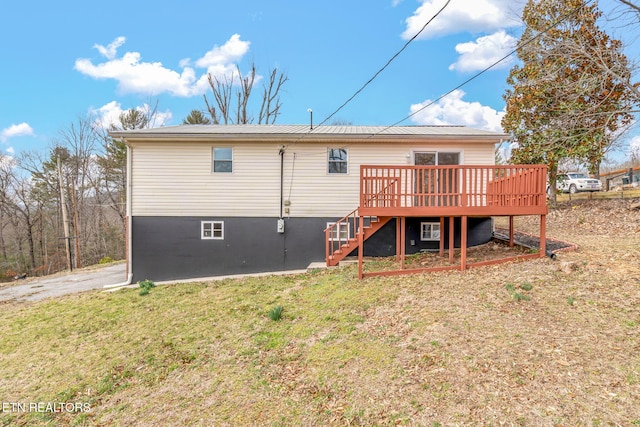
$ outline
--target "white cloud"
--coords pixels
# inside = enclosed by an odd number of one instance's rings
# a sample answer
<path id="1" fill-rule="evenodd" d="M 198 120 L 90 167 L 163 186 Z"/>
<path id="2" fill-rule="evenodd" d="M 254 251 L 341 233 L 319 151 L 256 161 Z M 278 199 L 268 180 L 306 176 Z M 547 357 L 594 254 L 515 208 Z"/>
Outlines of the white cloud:
<path id="1" fill-rule="evenodd" d="M 222 65 L 232 64 L 240 60 L 249 50 L 250 42 L 240 40 L 240 34 L 235 34 L 222 46 L 215 46 L 202 57 L 195 62 L 195 66 L 202 68 L 216 67 Z"/>
<path id="2" fill-rule="evenodd" d="M 479 37 L 475 42 L 459 43 L 455 48 L 460 55 L 458 59 L 454 64 L 450 65 L 449 70 L 456 70 L 464 72 L 470 72 L 483 70 L 495 63 L 499 60 L 504 57 L 515 48 L 517 41 L 515 38 L 509 35 L 503 30 L 490 35 Z M 493 68 L 506 68 L 514 59 L 508 58 Z"/>
<path id="3" fill-rule="evenodd" d="M 13 155 L 15 154 L 15 150 L 14 147 L 9 147 L 5 150 L 8 154 Z"/>
<path id="4" fill-rule="evenodd" d="M 96 125 L 104 129 L 108 129 L 113 124 L 118 124 L 120 115 L 128 110 L 122 110 L 121 104 L 115 101 L 112 101 L 96 109 L 90 109 L 90 113 L 95 119 L 94 121 Z M 164 112 L 159 112 L 157 111 L 153 117 L 151 127 L 161 127 L 168 123 L 172 118 L 172 113 L 168 110 Z M 151 108 L 147 103 L 140 106 L 135 107 L 135 110 L 148 114 Z"/>
<path id="5" fill-rule="evenodd" d="M 33 136 L 34 132 L 30 125 L 25 122 L 18 124 L 14 124 L 0 131 L 0 142 L 6 142 L 10 138 L 18 136 Z"/>
<path id="6" fill-rule="evenodd" d="M 96 43 L 93 47 L 97 49 L 100 53 L 108 59 L 112 59 L 115 58 L 118 48 L 124 44 L 126 40 L 126 38 L 122 36 L 118 37 L 111 43 L 107 47 L 97 44 Z"/>
<path id="7" fill-rule="evenodd" d="M 421 103 L 411 105 L 410 110 L 412 114 L 417 112 L 411 119 L 416 123 L 426 125 L 462 125 L 474 128 L 498 132 L 502 132 L 500 121 L 504 115 L 504 111 L 499 112 L 490 107 L 481 105 L 479 102 L 468 102 L 463 100 L 465 93 L 461 90 L 456 90 L 436 103 L 425 108 L 425 106 L 431 103 L 431 100 L 427 100 Z"/>
<path id="8" fill-rule="evenodd" d="M 143 62 L 140 52 L 126 52 L 121 57 L 117 57 L 117 50 L 125 41 L 124 37 L 119 37 L 106 47 L 98 45 L 94 46 L 109 60 L 95 65 L 90 59 L 78 58 L 75 63 L 75 69 L 79 72 L 95 79 L 115 79 L 118 83 L 118 89 L 123 93 L 136 93 L 154 96 L 166 92 L 175 96 L 186 97 L 201 95 L 208 90 L 207 73 L 218 75 L 232 74 L 235 70 L 235 64 L 248 52 L 250 43 L 240 39 L 240 35 L 234 34 L 223 46 L 216 45 L 195 62 L 196 67 L 206 69 L 198 77 L 194 68 L 189 65 L 191 61 L 187 59 L 180 60 L 181 71 L 176 71 L 166 67 L 160 62 Z"/>
<path id="9" fill-rule="evenodd" d="M 524 4 L 523 0 L 486 0 L 458 1 L 452 0 L 442 13 L 433 20 L 421 34 L 419 38 L 435 37 L 463 32 L 480 33 L 492 32 L 500 29 L 521 26 L 520 17 Z M 406 28 L 402 35 L 403 39 L 410 39 L 445 5 L 445 0 L 421 0 L 422 4 L 416 10 L 412 16 L 406 19 Z"/>

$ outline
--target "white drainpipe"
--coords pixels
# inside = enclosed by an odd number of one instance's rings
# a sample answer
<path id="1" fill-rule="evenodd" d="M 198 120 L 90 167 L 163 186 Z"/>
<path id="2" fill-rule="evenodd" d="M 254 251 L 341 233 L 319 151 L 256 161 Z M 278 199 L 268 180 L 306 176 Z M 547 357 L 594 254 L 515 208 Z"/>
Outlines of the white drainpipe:
<path id="1" fill-rule="evenodd" d="M 127 157 L 126 170 L 127 177 L 126 196 L 126 209 L 127 233 L 126 237 L 127 241 L 127 252 L 125 255 L 127 262 L 128 273 L 126 281 L 117 284 L 109 285 L 105 285 L 104 288 L 117 288 L 131 285 L 133 274 L 131 273 L 132 249 L 132 234 L 131 205 L 131 184 L 132 178 L 131 174 L 132 156 L 132 151 L 129 145 L 126 145 L 127 149 Z"/>

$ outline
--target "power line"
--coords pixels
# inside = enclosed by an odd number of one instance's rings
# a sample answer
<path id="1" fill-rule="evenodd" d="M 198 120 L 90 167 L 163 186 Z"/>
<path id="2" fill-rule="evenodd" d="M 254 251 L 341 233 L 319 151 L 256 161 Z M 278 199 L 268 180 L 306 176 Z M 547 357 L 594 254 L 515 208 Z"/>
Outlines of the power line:
<path id="1" fill-rule="evenodd" d="M 544 29 L 533 37 L 521 44 L 504 56 L 447 92 L 427 104 L 409 115 L 369 136 L 369 138 L 379 134 L 391 128 L 396 126 L 443 99 L 482 75 L 496 66 L 523 48 L 539 38 L 580 10 L 583 6 L 581 5 L 574 8 Z M 382 68 L 347 100 L 343 104 L 320 123 L 319 126 L 325 123 L 333 116 L 351 101 L 365 88 L 414 40 L 421 34 L 424 30 L 449 4 L 451 0 L 447 0 L 443 7 L 428 21 L 424 24 L 422 28 L 409 40 L 405 44 L 397 53 L 392 56 Z M 310 130 L 293 143 L 294 144 L 298 142 L 308 135 L 313 129 Z M 595 0 L 589 0 L 583 5 L 587 6 Z"/>
<path id="2" fill-rule="evenodd" d="M 466 85 L 514 54 L 518 51 L 539 38 L 574 14 L 583 7 L 582 5 L 571 10 L 567 13 L 551 24 L 546 28 L 524 43 L 514 49 L 506 55 L 501 58 L 463 82 L 434 100 L 400 120 L 384 128 L 375 134 L 374 135 L 381 133 L 403 122 L 429 107 L 433 105 L 457 90 Z M 589 0 L 583 5 L 588 6 L 593 0 Z"/>
<path id="3" fill-rule="evenodd" d="M 348 104 L 350 102 L 371 83 L 377 78 L 379 74 L 387 68 L 391 63 L 394 60 L 407 48 L 409 44 L 415 40 L 427 27 L 436 17 L 442 13 L 449 4 L 451 0 L 447 0 L 443 7 L 430 19 L 429 19 L 417 33 L 403 45 L 403 47 L 388 60 L 383 67 L 376 72 L 372 77 L 338 108 L 321 122 L 318 126 L 321 126 Z"/>

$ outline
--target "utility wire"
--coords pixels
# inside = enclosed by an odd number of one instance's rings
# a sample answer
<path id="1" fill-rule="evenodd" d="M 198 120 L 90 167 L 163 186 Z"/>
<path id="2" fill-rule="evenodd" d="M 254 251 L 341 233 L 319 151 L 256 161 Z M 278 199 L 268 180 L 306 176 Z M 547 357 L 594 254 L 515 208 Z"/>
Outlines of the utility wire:
<path id="1" fill-rule="evenodd" d="M 501 58 L 452 89 L 406 117 L 388 126 L 369 136 L 370 138 L 398 125 L 441 100 L 452 93 L 479 77 L 524 47 L 536 40 L 556 26 L 577 12 L 583 6 L 578 6 L 551 24 L 546 28 Z M 446 4 L 423 26 L 421 30 L 408 41 L 377 73 L 350 98 L 341 106 L 323 121 L 319 124 L 322 125 L 327 121 L 356 96 L 384 70 L 408 45 L 411 42 L 427 27 L 429 23 L 446 8 L 451 0 L 448 0 Z M 294 144 L 300 141 L 313 130 L 309 130 L 293 143 Z M 585 3 L 585 7 L 594 1 L 593 0 L 589 0 Z M 292 175 L 290 186 L 294 180 Z M 326 153 L 317 153 L 323 155 Z"/>
<path id="2" fill-rule="evenodd" d="M 409 115 L 398 121 L 382 129 L 372 136 L 379 134 L 403 122 L 429 107 L 433 105 L 457 90 L 466 85 L 494 67 L 520 50 L 542 36 L 577 12 L 583 6 L 578 6 L 571 10 L 530 39 L 518 46 L 506 55 L 501 58 L 452 89 Z M 594 1 L 590 0 L 584 4 L 587 6 Z"/>
<path id="3" fill-rule="evenodd" d="M 378 75 L 388 67 L 392 61 L 396 59 L 408 46 L 412 42 L 421 34 L 434 19 L 442 13 L 449 4 L 451 0 L 447 0 L 441 9 L 423 25 L 421 29 L 403 45 L 401 49 L 397 52 L 386 62 L 384 66 L 380 69 L 361 87 L 348 99 L 339 107 L 321 122 L 316 126 L 321 126 L 337 113 L 356 97 L 361 92 L 371 83 L 376 79 Z M 299 142 L 312 132 L 313 132 L 313 128 L 311 128 L 295 141 L 291 144 L 287 145 L 285 149 L 291 145 Z"/>
<path id="4" fill-rule="evenodd" d="M 449 4 L 451 0 L 447 0 L 443 7 L 430 19 L 429 19 L 417 33 L 403 45 L 403 47 L 388 60 L 384 66 L 375 73 L 372 77 L 338 108 L 321 122 L 318 126 L 320 126 L 327 122 L 331 118 L 349 103 L 371 83 L 377 78 L 379 74 L 387 68 L 391 63 L 394 60 L 407 48 L 409 44 L 415 40 L 427 27 L 434 19 L 442 13 Z"/>
<path id="5" fill-rule="evenodd" d="M 521 44 L 504 56 L 447 92 L 427 104 L 409 115 L 369 136 L 370 138 L 384 132 L 389 129 L 396 126 L 443 99 L 482 75 L 496 66 L 523 48 L 539 38 L 580 10 L 583 6 L 577 6 L 551 24 L 533 37 Z M 448 6 L 451 0 L 448 0 L 442 8 L 409 40 L 405 44 L 372 78 L 359 89 L 346 101 L 330 115 L 321 122 L 318 126 L 322 125 L 351 101 L 387 67 L 412 41 L 416 39 L 421 32 Z M 295 144 L 301 140 L 313 130 L 310 130 L 293 143 Z M 585 4 L 586 7 L 595 0 L 589 0 Z"/>

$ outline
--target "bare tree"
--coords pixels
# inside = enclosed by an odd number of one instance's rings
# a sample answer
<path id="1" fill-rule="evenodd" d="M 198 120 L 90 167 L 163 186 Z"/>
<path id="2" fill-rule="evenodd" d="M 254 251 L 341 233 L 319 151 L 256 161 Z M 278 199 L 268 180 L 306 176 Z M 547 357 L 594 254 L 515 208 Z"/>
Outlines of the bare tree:
<path id="1" fill-rule="evenodd" d="M 288 79 L 285 75 L 277 73 L 277 69 L 273 69 L 270 75 L 269 83 L 264 86 L 263 97 L 259 117 L 259 123 L 273 124 L 280 112 L 281 103 L 279 97 L 279 92 Z"/>
<path id="2" fill-rule="evenodd" d="M 627 6 L 638 14 L 640 14 L 640 4 L 636 4 L 633 2 L 629 0 L 617 0 L 621 3 Z"/>
<path id="3" fill-rule="evenodd" d="M 28 260 L 27 265 L 20 265 L 19 268 L 28 268 L 29 272 L 33 274 L 37 268 L 36 253 L 36 233 L 38 229 L 37 225 L 41 218 L 41 203 L 37 198 L 33 197 L 33 182 L 27 177 L 21 176 L 16 170 L 16 162 L 4 159 L 0 164 L 0 202 L 2 207 L 15 222 L 16 232 L 24 235 L 26 239 L 28 247 Z M 22 245 L 19 245 L 19 249 L 18 256 L 22 251 Z"/>
<path id="4" fill-rule="evenodd" d="M 89 193 L 92 188 L 91 183 L 93 179 L 91 175 L 94 170 L 93 166 L 97 145 L 97 137 L 92 123 L 89 117 L 80 117 L 77 121 L 72 123 L 60 132 L 61 139 L 60 143 L 69 150 L 68 160 L 69 164 L 68 169 L 69 173 L 68 177 L 69 193 L 72 211 L 72 218 L 74 234 L 73 239 L 75 246 L 75 264 L 77 268 L 82 267 L 82 258 L 81 245 L 86 244 L 90 237 L 82 234 L 82 223 L 81 212 L 86 211 L 86 199 L 93 195 Z"/>
<path id="5" fill-rule="evenodd" d="M 222 80 L 219 77 L 212 76 L 209 72 L 208 77 L 208 81 L 213 93 L 215 101 L 215 104 L 209 102 L 205 94 L 204 96 L 205 104 L 214 124 L 228 124 L 230 119 L 231 99 L 231 95 L 234 79 L 234 73 L 229 76 L 224 76 Z"/>
<path id="6" fill-rule="evenodd" d="M 149 128 L 153 123 L 157 108 L 145 110 L 130 109 L 120 115 L 117 123 L 112 123 L 107 129 L 96 127 L 95 131 L 102 142 L 102 153 L 97 156 L 96 160 L 100 173 L 100 182 L 95 184 L 105 195 L 112 209 L 117 213 L 121 223 L 122 236 L 124 236 L 126 224 L 126 192 L 127 172 L 126 168 L 127 156 L 126 145 L 120 140 L 112 138 L 108 135 L 107 130 L 128 130 Z"/>
<path id="7" fill-rule="evenodd" d="M 208 74 L 209 85 L 213 93 L 213 101 L 204 95 L 205 104 L 214 124 L 246 124 L 253 123 L 254 117 L 249 113 L 251 96 L 255 82 L 259 79 L 256 66 L 252 64 L 248 73 L 244 76 L 237 65 L 235 73 L 219 77 Z M 280 91 L 288 79 L 285 75 L 274 69 L 269 72 L 269 79 L 264 85 L 258 117 L 258 124 L 273 124 L 280 113 L 281 104 L 279 96 Z"/>

